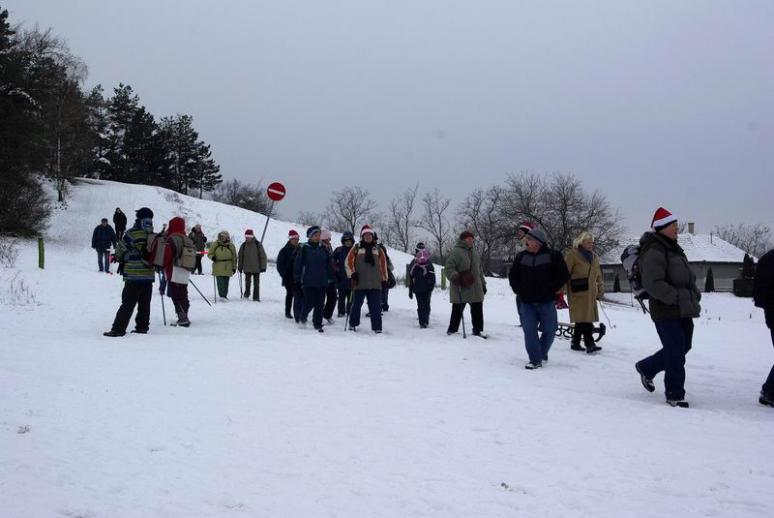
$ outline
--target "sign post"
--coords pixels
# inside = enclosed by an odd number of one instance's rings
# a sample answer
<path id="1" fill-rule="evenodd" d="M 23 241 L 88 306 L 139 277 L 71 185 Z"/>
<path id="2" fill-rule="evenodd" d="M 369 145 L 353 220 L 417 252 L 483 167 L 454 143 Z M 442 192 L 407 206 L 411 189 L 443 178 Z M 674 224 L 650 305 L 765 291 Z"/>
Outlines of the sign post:
<path id="1" fill-rule="evenodd" d="M 283 184 L 276 182 L 272 182 L 267 189 L 267 195 L 271 202 L 268 213 L 266 217 L 265 225 L 261 237 L 261 243 L 263 243 L 265 235 L 271 215 L 272 215 L 275 202 L 281 201 L 286 196 L 286 190 Z"/>

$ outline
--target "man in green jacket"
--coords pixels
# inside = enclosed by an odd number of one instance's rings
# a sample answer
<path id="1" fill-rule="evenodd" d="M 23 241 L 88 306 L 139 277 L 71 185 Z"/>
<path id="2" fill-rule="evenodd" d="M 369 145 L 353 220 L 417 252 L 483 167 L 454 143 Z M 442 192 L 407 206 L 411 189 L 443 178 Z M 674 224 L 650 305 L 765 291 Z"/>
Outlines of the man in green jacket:
<path id="1" fill-rule="evenodd" d="M 243 296 L 245 298 L 250 298 L 251 284 L 254 285 L 253 290 L 253 301 L 260 301 L 260 274 L 266 271 L 267 265 L 267 257 L 264 249 L 260 241 L 256 240 L 252 229 L 245 230 L 245 241 L 240 247 L 238 254 L 238 270 L 241 275 L 244 271 L 245 277 L 245 290 Z"/>
<path id="2" fill-rule="evenodd" d="M 447 335 L 457 333 L 466 303 L 470 304 L 473 329 L 473 335 L 486 339 L 488 335 L 484 334 L 483 302 L 486 292 L 486 282 L 481 267 L 480 257 L 473 245 L 475 236 L 469 231 L 464 231 L 460 235 L 457 243 L 450 252 L 445 265 L 445 274 L 450 282 L 450 301 L 453 305 Z"/>

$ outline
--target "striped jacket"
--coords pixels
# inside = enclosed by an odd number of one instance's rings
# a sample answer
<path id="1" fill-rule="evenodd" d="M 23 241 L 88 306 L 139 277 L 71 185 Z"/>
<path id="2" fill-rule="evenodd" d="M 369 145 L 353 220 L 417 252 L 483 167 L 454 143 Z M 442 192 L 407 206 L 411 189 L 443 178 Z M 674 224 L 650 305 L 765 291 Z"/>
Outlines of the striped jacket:
<path id="1" fill-rule="evenodd" d="M 123 235 L 122 240 L 127 250 L 120 259 L 123 263 L 123 274 L 125 282 L 155 282 L 154 272 L 149 260 L 148 242 L 151 235 L 140 227 L 137 223 Z"/>

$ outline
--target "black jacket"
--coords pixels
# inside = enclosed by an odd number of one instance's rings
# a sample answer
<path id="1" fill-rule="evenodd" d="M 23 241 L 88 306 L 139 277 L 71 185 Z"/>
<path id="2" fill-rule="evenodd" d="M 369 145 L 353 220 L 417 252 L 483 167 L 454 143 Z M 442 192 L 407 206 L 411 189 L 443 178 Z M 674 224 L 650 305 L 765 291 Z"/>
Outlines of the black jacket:
<path id="1" fill-rule="evenodd" d="M 645 232 L 641 238 L 639 264 L 643 286 L 650 296 L 649 305 L 651 317 L 654 321 L 683 318 L 696 318 L 700 316 L 700 303 L 701 295 L 696 285 L 696 278 L 681 247 L 674 241 L 656 232 Z"/>
<path id="2" fill-rule="evenodd" d="M 562 254 L 544 245 L 535 255 L 525 250 L 516 255 L 509 273 L 509 281 L 513 291 L 518 295 L 521 302 L 528 303 L 543 303 L 553 301 L 557 292 L 563 287 L 570 277 L 566 264 Z"/>
<path id="3" fill-rule="evenodd" d="M 127 222 L 127 218 L 125 213 L 116 211 L 113 217 L 113 221 L 116 229 L 120 231 L 126 230 Z"/>
<path id="4" fill-rule="evenodd" d="M 92 248 L 102 251 L 108 249 L 116 244 L 116 235 L 112 227 L 109 225 L 102 226 L 100 223 L 94 230 L 92 238 Z"/>
<path id="5" fill-rule="evenodd" d="M 278 273 L 279 273 L 282 279 L 282 285 L 289 287 L 293 286 L 294 262 L 296 253 L 301 246 L 295 247 L 288 242 L 280 251 L 278 255 L 276 264 Z"/>
<path id="6" fill-rule="evenodd" d="M 754 282 L 753 295 L 754 301 L 756 306 L 766 309 L 774 310 L 774 248 L 761 257 L 757 265 Z"/>

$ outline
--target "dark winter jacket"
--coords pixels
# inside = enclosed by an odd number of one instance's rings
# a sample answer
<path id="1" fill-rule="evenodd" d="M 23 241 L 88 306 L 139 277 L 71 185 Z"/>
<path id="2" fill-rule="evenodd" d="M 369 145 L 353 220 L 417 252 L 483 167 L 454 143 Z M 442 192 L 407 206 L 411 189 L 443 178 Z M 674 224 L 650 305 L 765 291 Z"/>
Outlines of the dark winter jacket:
<path id="1" fill-rule="evenodd" d="M 351 280 L 346 273 L 346 259 L 349 252 L 352 247 L 347 247 L 343 245 L 336 248 L 333 252 L 333 267 L 337 285 L 337 288 L 344 290 L 351 290 Z"/>
<path id="2" fill-rule="evenodd" d="M 117 231 L 125 231 L 127 224 L 127 219 L 126 215 L 122 211 L 116 210 L 113 217 L 113 222 Z"/>
<path id="3" fill-rule="evenodd" d="M 409 289 L 410 293 L 424 294 L 432 292 L 436 284 L 436 280 L 433 263 L 429 262 L 423 265 L 419 264 L 412 260 L 413 264 L 409 271 Z"/>
<path id="4" fill-rule="evenodd" d="M 768 311 L 774 311 L 774 248 L 761 257 L 757 265 L 754 282 L 753 295 L 754 301 L 756 306 L 766 309 Z"/>
<path id="5" fill-rule="evenodd" d="M 107 250 L 108 249 L 116 244 L 116 234 L 112 227 L 108 224 L 104 225 L 104 226 L 100 224 L 94 229 L 92 239 L 92 248 L 101 251 Z"/>
<path id="6" fill-rule="evenodd" d="M 700 316 L 700 303 L 701 295 L 696 285 L 696 277 L 690 267 L 684 251 L 676 242 L 657 232 L 647 232 L 641 237 L 639 263 L 643 286 L 650 296 L 649 305 L 651 317 L 654 321 L 683 318 L 695 318 Z"/>
<path id="7" fill-rule="evenodd" d="M 264 249 L 260 241 L 253 238 L 245 241 L 240 247 L 238 254 L 238 271 L 249 274 L 253 274 L 265 272 L 267 267 L 267 257 Z"/>
<path id="8" fill-rule="evenodd" d="M 192 240 L 197 251 L 201 252 L 205 250 L 206 246 L 207 240 L 206 236 L 201 231 L 197 232 L 194 228 L 189 234 L 188 237 Z"/>
<path id="9" fill-rule="evenodd" d="M 518 296 L 520 301 L 524 303 L 544 303 L 554 301 L 556 294 L 570 278 L 566 263 L 561 253 L 544 245 L 535 255 L 525 250 L 517 254 L 509 272 L 509 281 L 512 289 Z"/>
<path id="10" fill-rule="evenodd" d="M 327 248 L 320 243 L 314 243 L 308 242 L 301 246 L 294 260 L 294 273 L 293 278 L 296 285 L 300 284 L 307 288 L 324 288 L 328 286 L 329 282 L 333 277 L 332 264 L 330 254 Z"/>
<path id="11" fill-rule="evenodd" d="M 300 247 L 301 246 L 295 246 L 288 242 L 279 252 L 276 263 L 278 273 L 282 279 L 282 285 L 288 287 L 294 286 L 293 285 L 294 263 L 296 254 Z"/>

